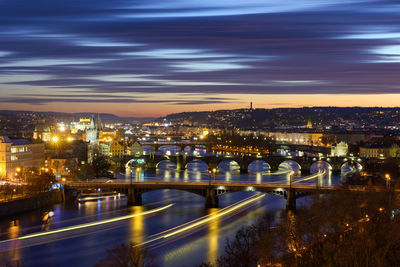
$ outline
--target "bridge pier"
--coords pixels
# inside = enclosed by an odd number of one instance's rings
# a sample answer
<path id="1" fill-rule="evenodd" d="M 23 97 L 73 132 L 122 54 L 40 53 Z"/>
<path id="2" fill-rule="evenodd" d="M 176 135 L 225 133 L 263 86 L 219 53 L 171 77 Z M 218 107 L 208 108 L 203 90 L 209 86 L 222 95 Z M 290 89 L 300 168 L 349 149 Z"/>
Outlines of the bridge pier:
<path id="1" fill-rule="evenodd" d="M 218 195 L 217 197 L 216 190 L 213 188 L 207 188 L 206 190 L 205 203 L 205 207 L 206 209 L 213 208 L 218 208 L 219 202 Z"/>
<path id="2" fill-rule="evenodd" d="M 141 206 L 142 204 L 142 194 L 136 191 L 136 193 L 133 187 L 132 189 L 128 189 L 128 194 L 127 205 L 130 206 Z"/>
<path id="3" fill-rule="evenodd" d="M 286 202 L 286 210 L 296 210 L 296 200 L 295 191 L 293 189 L 289 189 L 287 193 Z"/>
<path id="4" fill-rule="evenodd" d="M 240 167 L 240 173 L 243 174 L 247 174 L 248 172 L 248 168 L 242 167 Z"/>

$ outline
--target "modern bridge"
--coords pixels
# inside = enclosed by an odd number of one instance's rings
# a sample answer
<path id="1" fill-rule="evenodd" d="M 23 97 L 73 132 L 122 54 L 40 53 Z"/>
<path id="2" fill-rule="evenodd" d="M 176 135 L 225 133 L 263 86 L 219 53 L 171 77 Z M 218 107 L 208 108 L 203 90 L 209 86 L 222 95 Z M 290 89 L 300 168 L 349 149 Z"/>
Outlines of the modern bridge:
<path id="1" fill-rule="evenodd" d="M 166 182 L 161 181 L 157 182 L 114 182 L 110 183 L 100 182 L 63 182 L 64 189 L 81 191 L 91 189 L 101 189 L 102 192 L 116 192 L 124 194 L 128 196 L 128 205 L 142 205 L 142 194 L 150 191 L 168 189 L 187 191 L 204 197 L 206 208 L 218 207 L 218 196 L 228 193 L 243 191 L 256 191 L 270 193 L 286 199 L 286 209 L 291 210 L 296 208 L 296 199 L 307 195 L 324 193 L 328 193 L 334 191 L 342 190 L 358 192 L 368 192 L 372 191 L 381 192 L 387 189 L 383 187 L 349 186 L 348 187 L 328 186 L 307 185 L 293 184 L 279 184 L 267 183 L 263 184 L 251 183 L 198 182 Z"/>

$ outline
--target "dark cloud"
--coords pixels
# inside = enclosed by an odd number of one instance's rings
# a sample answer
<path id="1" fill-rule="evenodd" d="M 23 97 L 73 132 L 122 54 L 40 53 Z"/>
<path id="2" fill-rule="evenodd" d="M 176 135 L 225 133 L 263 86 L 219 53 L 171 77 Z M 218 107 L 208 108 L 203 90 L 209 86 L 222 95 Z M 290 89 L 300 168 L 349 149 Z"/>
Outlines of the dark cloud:
<path id="1" fill-rule="evenodd" d="M 158 93 L 197 94 L 228 93 L 295 94 L 349 94 L 400 93 L 400 47 L 397 42 L 400 37 L 400 13 L 397 1 L 332 1 L 328 4 L 318 0 L 318 5 L 310 5 L 311 0 L 292 1 L 292 7 L 275 1 L 269 6 L 262 1 L 252 1 L 251 5 L 241 1 L 223 6 L 214 1 L 206 1 L 200 6 L 194 1 L 175 1 L 166 6 L 160 1 L 97 0 L 93 1 L 14 0 L 0 2 L 0 77 L 14 77 L 10 80 L 0 78 L 0 90 L 6 91 L 1 101 L 36 104 L 53 101 L 76 102 L 102 101 L 112 103 L 147 101 L 138 99 L 117 97 L 85 99 L 61 98 L 41 98 L 17 97 L 7 86 L 29 86 L 41 88 L 51 95 L 53 88 L 72 92 L 80 88 L 85 89 L 87 93 L 114 94 L 148 93 L 156 98 Z M 226 102 L 230 99 L 205 99 L 200 96 L 187 102 L 165 101 L 170 104 L 197 104 Z M 45 78 L 34 78 L 35 74 L 45 75 Z M 157 99 L 150 103 L 163 102 Z"/>

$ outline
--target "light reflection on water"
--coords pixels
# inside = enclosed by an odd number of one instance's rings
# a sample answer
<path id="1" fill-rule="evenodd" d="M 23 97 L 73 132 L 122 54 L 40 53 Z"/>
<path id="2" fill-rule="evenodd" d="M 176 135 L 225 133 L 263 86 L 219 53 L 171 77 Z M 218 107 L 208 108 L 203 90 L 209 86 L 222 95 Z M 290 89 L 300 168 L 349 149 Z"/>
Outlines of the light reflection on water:
<path id="1" fill-rule="evenodd" d="M 20 260 L 27 266 L 91 266 L 106 255 L 106 251 L 124 242 L 130 242 L 141 243 L 146 237 L 177 226 L 205 215 L 218 209 L 204 211 L 204 198 L 188 192 L 172 190 L 158 190 L 143 194 L 143 200 L 144 206 L 137 206 L 126 208 L 125 199 L 109 198 L 104 200 L 71 205 L 55 205 L 53 209 L 55 213 L 52 229 L 61 227 L 140 212 L 166 204 L 175 203 L 173 207 L 152 217 L 139 216 L 131 219 L 121 226 L 104 231 L 80 237 L 57 241 L 47 244 L 8 252 L 7 257 L 13 260 Z M 226 238 L 233 237 L 239 228 L 256 222 L 259 217 L 268 214 L 279 220 L 281 212 L 285 212 L 285 200 L 276 196 L 268 195 L 256 205 L 230 218 L 210 222 L 207 228 L 196 232 L 152 251 L 158 255 L 159 265 L 164 266 L 192 266 L 200 263 L 205 260 L 214 261 L 223 250 Z M 40 227 L 26 230 L 30 227 L 41 225 L 41 217 L 44 210 L 38 210 L 17 217 L 18 222 L 16 226 L 12 225 L 8 219 L 0 221 L 2 232 L 7 234 L 0 236 L 1 239 L 14 238 L 23 234 L 40 231 Z M 208 181 L 210 177 L 207 172 L 195 172 L 188 170 L 181 172 L 171 170 L 152 173 L 143 170 L 138 174 L 141 181 L 161 180 L 166 181 Z M 255 173 L 245 174 L 225 172 L 220 172 L 216 174 L 216 181 L 235 182 L 251 182 L 262 183 L 271 182 L 282 183 L 289 182 L 288 174 L 272 175 L 264 173 Z M 224 207 L 254 194 L 254 192 L 237 192 L 223 195 L 219 197 L 220 207 Z M 334 184 L 338 182 L 340 177 L 328 175 L 322 178 L 324 184 Z M 307 198 L 299 199 L 298 204 L 306 202 Z M 130 175 L 120 177 L 129 182 Z"/>
<path id="2" fill-rule="evenodd" d="M 144 239 L 145 228 L 144 217 L 142 216 L 136 216 L 131 219 L 130 228 L 131 230 L 130 241 L 136 244 L 138 244 L 143 243 Z M 142 213 L 144 210 L 143 206 L 133 206 L 132 209 L 132 213 L 135 214 Z"/>
<path id="3" fill-rule="evenodd" d="M 212 220 L 209 224 L 208 231 L 208 238 L 209 242 L 208 249 L 208 258 L 207 256 L 208 261 L 213 263 L 217 260 L 218 256 L 218 240 L 219 234 L 218 236 L 219 230 L 219 219 L 217 219 L 213 221 Z M 216 213 L 219 209 L 217 208 L 212 208 L 207 211 L 208 214 L 212 214 Z"/>

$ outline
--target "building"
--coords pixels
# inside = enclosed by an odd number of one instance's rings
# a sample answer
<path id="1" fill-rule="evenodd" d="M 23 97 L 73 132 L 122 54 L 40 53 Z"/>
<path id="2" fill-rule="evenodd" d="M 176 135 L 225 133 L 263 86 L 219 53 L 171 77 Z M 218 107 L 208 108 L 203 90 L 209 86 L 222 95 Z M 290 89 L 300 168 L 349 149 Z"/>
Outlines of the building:
<path id="1" fill-rule="evenodd" d="M 75 134 L 79 131 L 86 131 L 86 129 L 90 127 L 91 119 L 89 118 L 80 118 L 79 122 L 71 122 L 71 133 L 74 134 Z"/>
<path id="2" fill-rule="evenodd" d="M 99 141 L 99 138 L 101 127 L 100 117 L 99 116 L 95 122 L 93 115 L 90 124 L 90 125 L 86 130 L 86 142 L 90 142 L 88 143 L 93 146 L 97 146 Z"/>
<path id="3" fill-rule="evenodd" d="M 135 143 L 130 146 L 130 153 L 128 153 L 132 156 L 139 157 L 143 155 L 144 154 L 144 150 L 137 140 Z"/>
<path id="4" fill-rule="evenodd" d="M 348 152 L 348 144 L 346 142 L 342 141 L 342 142 L 332 144 L 331 149 L 331 156 L 336 157 L 343 157 L 347 156 Z"/>
<path id="5" fill-rule="evenodd" d="M 125 151 L 124 144 L 121 142 L 113 141 L 109 146 L 109 156 L 112 157 L 123 157 L 125 155 Z"/>
<path id="6" fill-rule="evenodd" d="M 93 115 L 92 117 L 89 128 L 86 129 L 86 142 L 88 142 L 88 162 L 90 162 L 90 164 L 97 149 L 98 151 L 99 142 L 99 138 L 100 132 L 102 128 L 100 117 L 98 114 L 98 116 L 96 122 Z"/>
<path id="7" fill-rule="evenodd" d="M 371 145 L 361 146 L 360 149 L 359 155 L 362 157 L 374 157 L 378 158 L 379 157 L 399 157 L 400 155 L 400 147 L 396 144 L 390 144 L 392 145 L 386 144 L 369 144 Z"/>
<path id="8" fill-rule="evenodd" d="M 107 143 L 103 142 L 99 143 L 98 149 L 101 154 L 105 156 L 114 157 L 123 157 L 125 154 L 125 148 L 123 142 L 120 142 L 114 141 L 110 143 Z"/>
<path id="9" fill-rule="evenodd" d="M 25 168 L 32 168 L 30 167 L 40 168 L 43 164 L 45 159 L 44 152 L 44 143 L 33 143 L 29 140 L 25 139 L 11 139 L 6 136 L 0 136 L 0 178 L 3 179 L 5 178 L 10 179 L 17 178 L 21 175 Z"/>
<path id="10" fill-rule="evenodd" d="M 103 142 L 99 143 L 99 148 L 98 146 L 99 153 L 105 156 L 109 156 L 109 148 L 110 144 L 108 143 Z"/>
<path id="11" fill-rule="evenodd" d="M 321 133 L 309 133 L 303 132 L 305 133 L 297 132 L 266 132 L 265 135 L 272 139 L 274 141 L 281 144 L 288 144 L 309 145 L 320 145 L 322 144 L 321 139 L 322 141 L 323 134 Z"/>
<path id="12" fill-rule="evenodd" d="M 50 142 L 51 140 L 51 131 L 50 127 L 46 124 L 44 120 L 42 120 L 41 119 L 40 124 L 36 125 L 33 132 L 33 139 L 36 140 L 40 140 L 44 142 Z"/>

